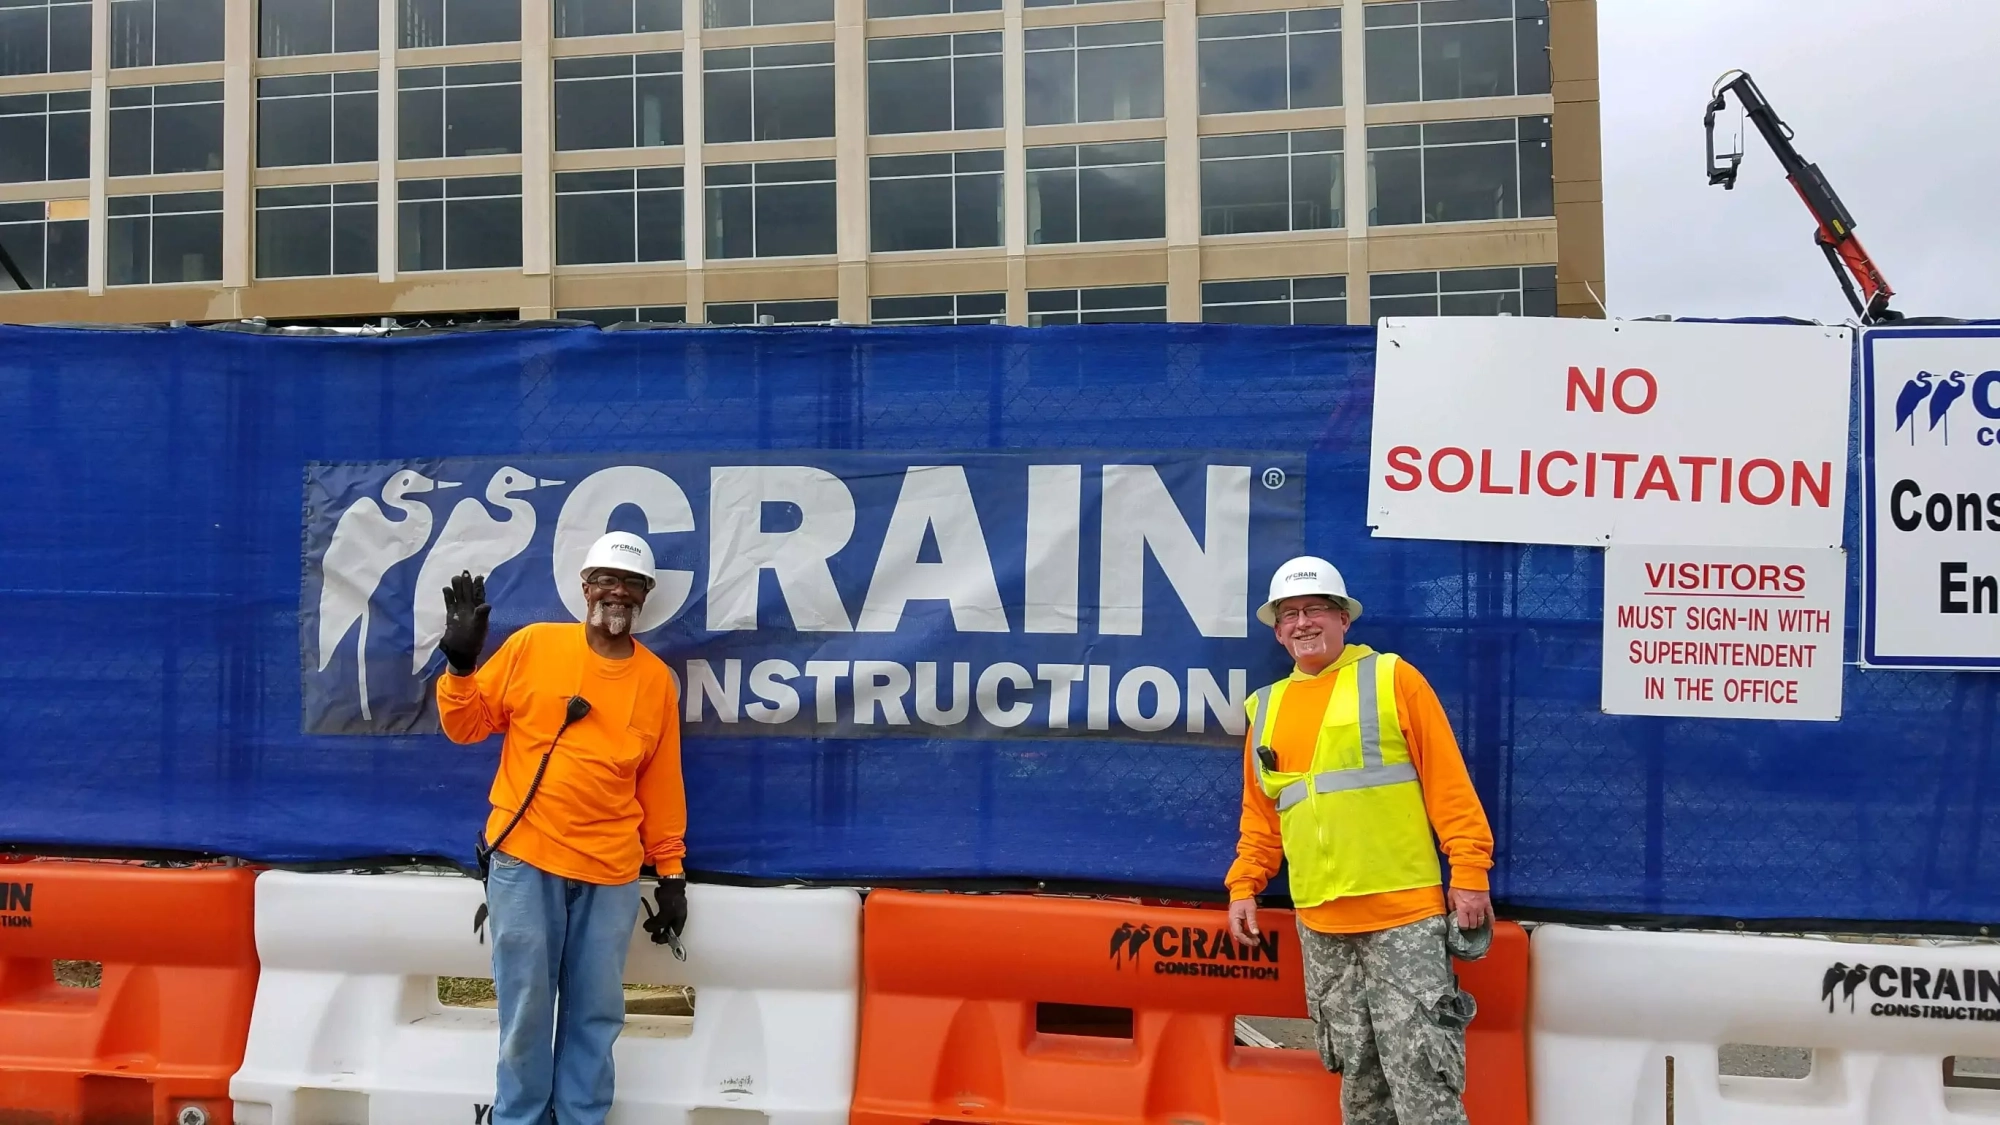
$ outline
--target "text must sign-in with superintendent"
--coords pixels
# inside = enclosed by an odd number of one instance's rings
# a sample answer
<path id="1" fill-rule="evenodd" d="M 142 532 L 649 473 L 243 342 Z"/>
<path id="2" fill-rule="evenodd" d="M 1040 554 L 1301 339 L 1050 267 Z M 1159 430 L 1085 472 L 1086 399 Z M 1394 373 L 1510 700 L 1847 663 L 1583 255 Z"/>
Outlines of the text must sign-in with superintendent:
<path id="1" fill-rule="evenodd" d="M 1847 329 L 1816 326 L 1607 322 L 1526 318 L 1388 319 L 1379 330 L 1367 520 L 1377 536 L 1597 546 L 1625 540 L 1659 543 L 1825 547 L 1841 545 L 1852 349 Z"/>
<path id="2" fill-rule="evenodd" d="M 1833 721 L 1841 715 L 1846 559 L 1842 549 L 1734 548 L 1615 545 L 1605 552 L 1603 674 L 1603 710 L 1615 714 Z"/>

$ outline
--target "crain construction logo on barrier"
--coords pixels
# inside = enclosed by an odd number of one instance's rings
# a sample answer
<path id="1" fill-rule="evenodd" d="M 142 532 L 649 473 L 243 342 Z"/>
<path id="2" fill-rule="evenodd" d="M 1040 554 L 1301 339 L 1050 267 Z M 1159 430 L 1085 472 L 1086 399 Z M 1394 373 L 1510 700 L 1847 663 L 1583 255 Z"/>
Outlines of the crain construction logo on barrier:
<path id="1" fill-rule="evenodd" d="M 1230 935 L 1227 927 L 1161 926 L 1121 921 L 1110 937 L 1109 956 L 1114 969 L 1138 969 L 1143 960 L 1150 960 L 1154 974 L 1265 980 L 1281 979 L 1278 935 L 1275 931 L 1259 934 L 1254 945 L 1240 945 Z"/>
<path id="2" fill-rule="evenodd" d="M 1858 1003 L 1870 996 L 1876 998 L 1865 1007 L 1867 1015 L 1942 1020 L 2000 1022 L 2000 1007 L 1984 1006 L 2000 1000 L 2000 974 L 1984 969 L 1939 967 L 1934 970 L 1922 967 L 1836 962 L 1823 973 L 1820 996 L 1832 1013 L 1844 1007 L 1849 1013 L 1862 1011 Z"/>
<path id="3" fill-rule="evenodd" d="M 810 451 L 446 460 L 308 465 L 305 488 L 301 629 L 304 729 L 316 733 L 405 733 L 436 729 L 430 685 L 441 664 L 442 586 L 462 570 L 486 577 L 494 631 L 486 653 L 529 622 L 581 620 L 585 608 L 578 568 L 591 543 L 608 529 L 647 536 L 659 577 L 635 631 L 679 676 L 690 733 L 987 738 L 1071 736 L 1230 744 L 1241 740 L 1247 691 L 1283 673 L 1283 654 L 1253 619 L 1268 574 L 1302 549 L 1303 457 L 1244 453 L 1007 452 L 926 456 Z"/>
<path id="4" fill-rule="evenodd" d="M 32 907 L 34 883 L 0 882 L 0 928 L 32 928 Z"/>

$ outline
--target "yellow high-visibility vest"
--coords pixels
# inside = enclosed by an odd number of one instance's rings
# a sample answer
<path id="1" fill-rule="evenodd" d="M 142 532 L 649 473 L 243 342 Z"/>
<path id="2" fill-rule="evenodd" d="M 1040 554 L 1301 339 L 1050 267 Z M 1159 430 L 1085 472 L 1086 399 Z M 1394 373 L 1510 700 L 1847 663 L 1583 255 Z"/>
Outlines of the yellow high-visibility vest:
<path id="1" fill-rule="evenodd" d="M 1394 684 L 1397 655 L 1372 652 L 1335 673 L 1337 678 L 1322 716 L 1310 769 L 1302 773 L 1266 771 L 1261 761 L 1256 764 L 1259 786 L 1277 805 L 1293 903 L 1302 909 L 1340 898 L 1440 885 L 1442 881 L 1435 839 L 1425 809 L 1420 781 L 1400 724 Z M 1255 748 L 1268 747 L 1290 679 L 1261 688 L 1246 704 Z"/>

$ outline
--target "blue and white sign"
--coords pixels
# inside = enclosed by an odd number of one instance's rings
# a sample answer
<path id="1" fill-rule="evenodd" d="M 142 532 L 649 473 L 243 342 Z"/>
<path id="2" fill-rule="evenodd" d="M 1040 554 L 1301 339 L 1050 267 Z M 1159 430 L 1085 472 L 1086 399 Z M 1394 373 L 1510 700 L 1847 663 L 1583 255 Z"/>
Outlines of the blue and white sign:
<path id="1" fill-rule="evenodd" d="M 635 631 L 680 677 L 689 732 L 744 735 L 1124 738 L 1227 744 L 1242 738 L 1244 696 L 1284 671 L 1285 658 L 1253 614 L 1271 570 L 1302 550 L 1304 462 L 1298 454 L 1030 452 L 911 456 L 812 450 L 310 464 L 306 475 L 301 623 L 304 727 L 310 733 L 400 733 L 434 728 L 431 682 L 441 663 L 442 586 L 462 570 L 486 576 L 494 630 L 488 653 L 511 631 L 534 621 L 582 619 L 580 563 L 589 545 L 607 530 L 633 530 L 652 542 L 660 574 Z"/>
<path id="2" fill-rule="evenodd" d="M 1863 583 L 1862 663 L 1879 666 L 1978 669 L 2000 669 L 2000 328 L 1967 326 L 1869 330 L 1862 339 Z"/>

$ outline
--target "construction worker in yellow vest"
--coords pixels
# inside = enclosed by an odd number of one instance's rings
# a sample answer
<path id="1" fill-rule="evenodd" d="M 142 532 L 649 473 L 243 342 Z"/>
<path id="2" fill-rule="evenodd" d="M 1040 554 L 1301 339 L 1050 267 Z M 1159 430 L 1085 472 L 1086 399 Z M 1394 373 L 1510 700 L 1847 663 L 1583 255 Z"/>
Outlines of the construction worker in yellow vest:
<path id="1" fill-rule="evenodd" d="M 1268 600 L 1257 613 L 1296 664 L 1290 676 L 1255 693 L 1248 703 L 1245 779 L 1237 857 L 1228 873 L 1230 927 L 1240 943 L 1258 934 L 1255 897 L 1285 862 L 1304 953 L 1307 1000 L 1325 1067 L 1343 1075 L 1343 1125 L 1464 1125 L 1465 1030 L 1475 1011 L 1472 997 L 1459 989 L 1449 957 L 1481 957 L 1491 939 L 1491 832 L 1439 699 L 1422 675 L 1400 657 L 1346 642 L 1347 631 L 1363 610 L 1332 563 L 1308 555 L 1285 562 L 1272 578 Z M 1441 845 L 1452 874 L 1447 902 L 1438 855 Z"/>

